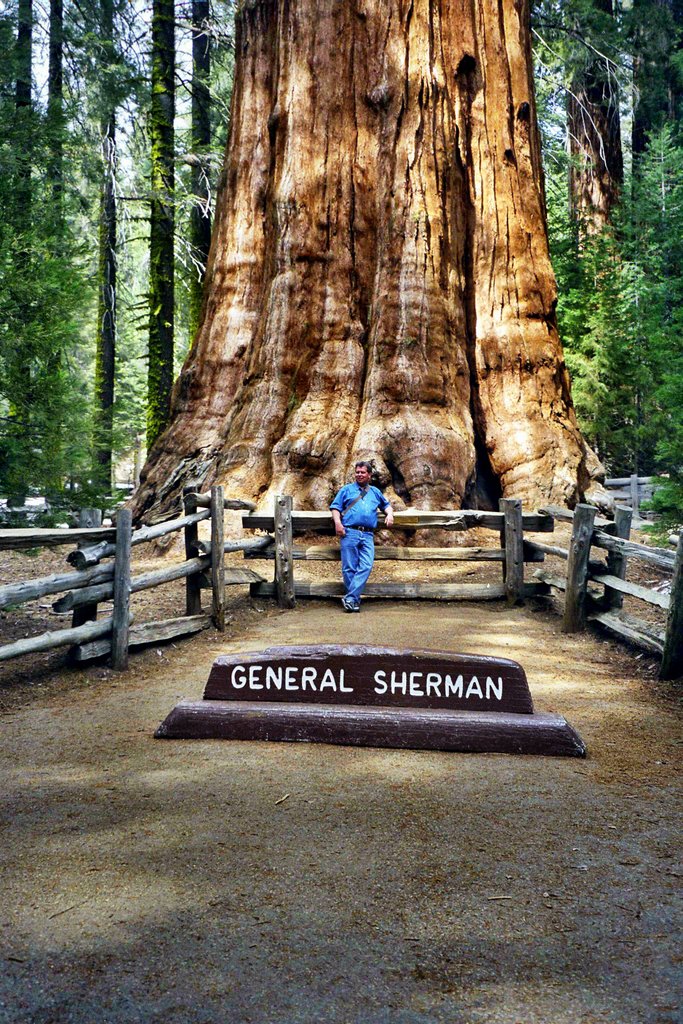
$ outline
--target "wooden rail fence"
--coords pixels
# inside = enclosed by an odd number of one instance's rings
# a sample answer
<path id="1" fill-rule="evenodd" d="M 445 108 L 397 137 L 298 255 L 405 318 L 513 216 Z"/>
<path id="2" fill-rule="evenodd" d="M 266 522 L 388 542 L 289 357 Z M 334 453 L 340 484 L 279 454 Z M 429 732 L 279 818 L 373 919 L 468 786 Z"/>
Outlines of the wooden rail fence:
<path id="1" fill-rule="evenodd" d="M 186 488 L 182 517 L 133 531 L 128 510 L 119 510 L 116 527 L 102 528 L 86 515 L 76 530 L 0 529 L 0 550 L 79 544 L 66 560 L 75 570 L 0 587 L 0 609 L 54 594 L 63 594 L 52 606 L 56 612 L 72 611 L 72 626 L 0 646 L 0 661 L 68 644 L 77 662 L 110 654 L 113 668 L 126 668 L 129 648 L 194 633 L 213 624 L 218 631 L 225 628 L 225 587 L 234 584 L 249 585 L 253 597 L 276 597 L 280 607 L 293 608 L 297 598 L 341 597 L 344 589 L 341 582 L 310 583 L 295 580 L 295 563 L 302 561 L 340 561 L 339 545 L 294 543 L 302 535 L 334 536 L 332 513 L 294 510 L 291 496 L 277 496 L 272 516 L 258 513 L 250 502 L 224 498 L 222 488 L 214 487 L 208 495 Z M 498 562 L 501 567 L 501 582 L 371 582 L 366 588 L 366 597 L 462 601 L 502 599 L 513 605 L 555 591 L 564 593 L 563 630 L 574 633 L 592 622 L 661 656 L 661 678 L 673 678 L 683 673 L 683 530 L 678 536 L 676 552 L 631 542 L 632 509 L 617 508 L 614 522 L 597 516 L 595 507 L 579 504 L 574 513 L 551 505 L 536 512 L 525 512 L 519 499 L 501 499 L 499 511 L 407 511 L 395 513 L 393 530 L 491 531 L 498 539 L 496 546 L 434 547 L 377 546 L 376 560 Z M 185 616 L 135 625 L 129 610 L 130 594 L 185 578 Z M 185 560 L 153 571 L 131 575 L 131 551 L 136 546 L 182 530 L 184 536 Z M 670 595 L 627 580 L 627 565 L 634 558 L 672 575 Z M 657 626 L 623 612 L 624 595 L 647 602 L 665 612 L 665 622 Z M 224 555 L 242 551 L 244 558 L 274 561 L 274 579 L 271 583 L 249 568 L 225 567 Z M 243 510 L 243 529 L 265 531 L 265 536 L 224 540 L 224 510 Z M 552 533 L 558 520 L 572 523 L 572 535 L 568 548 L 524 535 Z M 525 564 L 544 562 L 548 555 L 567 561 L 564 575 L 541 568 L 525 580 Z M 212 595 L 211 615 L 202 610 L 202 590 L 209 588 Z M 97 620 L 98 605 L 113 600 L 112 615 Z M 199 540 L 198 524 L 210 522 L 210 540 Z M 602 558 L 592 557 L 595 547 Z"/>
<path id="2" fill-rule="evenodd" d="M 619 637 L 661 656 L 659 676 L 663 679 L 678 678 L 683 672 L 683 529 L 679 532 L 676 550 L 647 546 L 629 540 L 633 510 L 617 507 L 614 522 L 598 519 L 594 506 L 578 505 L 574 512 L 549 506 L 544 510 L 558 519 L 573 523 L 569 548 L 544 549 L 568 562 L 566 574 L 558 576 L 542 568 L 533 574 L 537 580 L 564 594 L 563 628 L 567 633 L 586 629 L 587 622 L 597 623 Z M 626 579 L 627 566 L 631 558 L 652 566 L 671 577 L 671 588 L 668 594 Z M 624 596 L 629 596 L 666 612 L 663 623 L 655 624 L 622 611 Z M 593 547 L 606 556 L 605 560 L 590 557 Z"/>
<path id="3" fill-rule="evenodd" d="M 528 597 L 548 590 L 543 584 L 524 580 L 524 563 L 544 561 L 545 554 L 524 538 L 524 532 L 553 532 L 554 520 L 548 513 L 525 513 L 518 499 L 502 499 L 499 513 L 470 510 L 446 511 L 400 511 L 395 513 L 393 530 L 438 529 L 448 531 L 466 531 L 475 527 L 490 530 L 499 536 L 499 546 L 490 548 L 472 547 L 417 548 L 379 546 L 375 548 L 376 560 L 414 561 L 418 560 L 500 562 L 502 571 L 502 583 L 458 583 L 372 582 L 365 587 L 364 595 L 371 598 L 383 598 L 445 600 L 487 600 L 506 599 L 511 603 L 520 603 Z M 317 560 L 340 561 L 339 545 L 294 545 L 294 535 L 314 533 L 334 535 L 334 523 L 330 512 L 293 511 L 291 497 L 281 496 L 276 499 L 273 516 L 254 513 L 243 516 L 242 524 L 245 529 L 266 530 L 275 534 L 275 548 L 257 552 L 245 552 L 245 558 L 267 558 L 275 560 L 275 578 L 273 583 L 257 582 L 251 588 L 252 595 L 258 597 L 276 596 L 280 607 L 293 607 L 297 597 L 340 597 L 345 592 L 342 582 L 324 583 L 296 582 L 294 576 L 294 562 Z"/>
<path id="4" fill-rule="evenodd" d="M 0 661 L 68 645 L 76 662 L 111 654 L 112 668 L 126 668 L 129 648 L 195 633 L 213 624 L 219 631 L 225 628 L 225 585 L 257 582 L 261 578 L 249 569 L 224 569 L 224 551 L 252 551 L 274 544 L 272 537 L 223 542 L 224 509 L 254 510 L 251 502 L 223 498 L 222 487 L 214 487 L 210 494 L 199 494 L 188 488 L 184 496 L 184 516 L 133 532 L 129 510 L 119 510 L 115 527 L 83 526 L 73 530 L 19 529 L 0 530 L 0 549 L 15 550 L 76 544 L 80 545 L 66 560 L 76 571 L 59 573 L 37 579 L 0 586 L 0 610 L 61 592 L 63 596 L 52 605 L 55 612 L 73 611 L 71 628 L 55 630 L 0 646 Z M 183 578 L 186 586 L 185 616 L 133 625 L 129 607 L 131 594 Z M 181 530 L 185 540 L 185 561 L 131 577 L 131 548 Z M 206 545 L 198 540 L 197 526 L 204 520 L 210 520 L 212 543 Z M 212 589 L 212 615 L 202 612 L 201 592 L 205 588 Z M 98 603 L 113 601 L 113 614 L 97 621 Z M 93 510 L 85 510 L 84 521 Z"/>
<path id="5" fill-rule="evenodd" d="M 640 507 L 643 502 L 649 502 L 653 497 L 658 481 L 657 476 L 639 476 L 633 473 L 631 476 L 619 478 L 609 478 L 605 480 L 605 487 L 616 504 L 626 507 L 630 507 L 634 519 L 641 518 L 641 511 Z M 650 512 L 645 512 L 643 516 L 649 516 Z"/>

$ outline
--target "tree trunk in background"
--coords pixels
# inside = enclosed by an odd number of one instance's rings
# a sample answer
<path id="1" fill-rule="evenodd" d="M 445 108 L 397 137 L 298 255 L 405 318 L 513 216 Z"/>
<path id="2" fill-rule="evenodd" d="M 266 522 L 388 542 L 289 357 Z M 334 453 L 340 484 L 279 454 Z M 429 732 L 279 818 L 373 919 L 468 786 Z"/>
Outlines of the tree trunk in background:
<path id="1" fill-rule="evenodd" d="M 111 84 L 105 75 L 105 87 L 100 98 L 101 112 L 100 128 L 102 141 L 102 175 L 100 199 L 99 230 L 98 318 L 96 338 L 95 393 L 95 469 L 99 487 L 108 493 L 112 484 L 113 411 L 115 387 L 117 255 L 117 211 L 115 186 L 116 174 L 116 108 L 111 93 Z M 102 49 L 102 64 L 106 69 L 114 64 L 114 0 L 100 0 L 100 41 Z"/>
<path id="2" fill-rule="evenodd" d="M 31 280 L 33 266 L 31 241 L 33 213 L 32 170 L 34 149 L 33 144 L 32 59 L 33 13 L 32 0 L 19 0 L 17 11 L 17 32 L 14 67 L 15 73 L 15 120 L 12 144 L 15 159 L 11 198 L 6 219 L 11 223 L 14 247 L 10 252 L 20 279 Z M 30 343 L 18 347 L 14 338 L 12 344 L 3 346 L 4 374 L 14 384 L 8 397 L 9 407 L 2 442 L 3 476 L 10 503 L 23 504 L 28 490 L 26 467 L 27 457 L 27 439 L 32 435 L 30 418 L 34 400 L 34 364 L 35 340 L 29 335 Z M 16 318 L 22 327 L 30 317 L 30 308 L 22 302 L 16 305 Z"/>
<path id="3" fill-rule="evenodd" d="M 192 45 L 193 66 L 192 89 L 192 154 L 195 159 L 192 164 L 191 183 L 193 202 L 191 213 L 191 244 L 194 264 L 190 284 L 190 338 L 193 339 L 200 324 L 203 286 L 211 239 L 211 226 L 209 172 L 209 153 L 211 138 L 211 100 L 209 86 L 211 62 L 211 38 L 209 30 L 209 0 L 193 0 L 192 9 L 193 40 Z"/>
<path id="4" fill-rule="evenodd" d="M 680 0 L 633 0 L 633 56 L 634 108 L 632 128 L 632 150 L 635 164 L 645 150 L 650 133 L 669 121 L 674 121 L 680 116 L 683 97 L 680 67 L 681 49 L 683 45 L 683 5 Z"/>
<path id="5" fill-rule="evenodd" d="M 63 218 L 63 132 L 64 128 L 63 107 L 63 0 L 50 0 L 49 25 L 48 103 L 47 110 L 48 117 L 49 147 L 48 176 L 52 192 L 53 214 L 55 225 L 59 231 Z"/>
<path id="6" fill-rule="evenodd" d="M 619 110 L 619 99 L 616 78 L 604 58 L 595 57 L 574 80 L 568 99 L 568 128 L 570 158 L 570 193 L 573 215 L 583 232 L 589 235 L 599 234 L 611 220 L 611 213 L 618 200 L 623 180 L 623 162 Z M 612 13 L 611 0 L 595 0 L 597 7 L 608 14 Z"/>
<path id="7" fill-rule="evenodd" d="M 210 255 L 203 323 L 174 391 L 172 419 L 150 453 L 134 506 L 138 517 L 177 504 L 184 480 L 225 484 L 228 495 L 256 497 L 267 507 L 276 493 L 293 493 L 298 507 L 325 507 L 357 457 L 374 457 L 381 482 L 407 504 L 434 509 L 496 502 L 500 493 L 535 503 L 551 500 L 571 503 L 590 494 L 600 468 L 578 431 L 555 320 L 556 289 L 548 254 L 539 142 L 533 93 L 527 3 L 513 0 L 466 2 L 338 0 L 250 0 L 238 13 L 231 132 Z"/>
<path id="8" fill-rule="evenodd" d="M 95 447 L 96 469 L 99 486 L 108 492 L 112 482 L 113 412 L 115 385 L 116 327 L 117 213 L 115 187 L 115 166 L 116 134 L 115 111 L 111 111 L 110 115 L 102 125 L 102 141 L 103 175 L 100 205 L 98 315 L 96 343 L 95 392 Z"/>
<path id="9" fill-rule="evenodd" d="M 175 49 L 174 0 L 154 0 L 152 19 L 152 95 L 150 124 L 151 166 L 150 283 L 150 314 L 147 423 L 147 445 L 151 445 L 167 422 L 173 377 L 174 325 L 174 196 L 175 185 L 174 162 Z"/>
<path id="10" fill-rule="evenodd" d="M 33 147 L 32 142 L 32 57 L 33 11 L 32 0 L 18 0 L 18 25 L 16 49 L 16 70 L 15 101 L 19 131 L 19 136 L 23 141 L 22 151 L 17 154 L 16 221 L 21 230 L 27 230 L 31 221 L 31 171 Z"/>

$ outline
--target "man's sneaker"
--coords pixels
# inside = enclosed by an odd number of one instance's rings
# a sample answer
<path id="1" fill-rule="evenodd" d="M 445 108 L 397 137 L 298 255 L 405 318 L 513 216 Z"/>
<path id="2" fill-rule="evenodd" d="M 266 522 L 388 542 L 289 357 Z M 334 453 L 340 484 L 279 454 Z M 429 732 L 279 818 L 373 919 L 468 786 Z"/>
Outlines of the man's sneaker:
<path id="1" fill-rule="evenodd" d="M 355 601 L 352 606 L 352 611 L 358 613 L 360 612 L 360 601 Z"/>
<path id="2" fill-rule="evenodd" d="M 354 608 L 353 603 L 346 596 L 342 598 L 342 606 L 345 612 L 353 612 Z"/>

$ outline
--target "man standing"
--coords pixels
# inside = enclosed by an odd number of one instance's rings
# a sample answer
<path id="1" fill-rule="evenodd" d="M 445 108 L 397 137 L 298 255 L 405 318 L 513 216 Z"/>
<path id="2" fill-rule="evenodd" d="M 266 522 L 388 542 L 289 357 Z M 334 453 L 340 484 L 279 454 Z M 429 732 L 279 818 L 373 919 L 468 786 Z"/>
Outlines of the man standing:
<path id="1" fill-rule="evenodd" d="M 366 460 L 355 463 L 355 482 L 342 487 L 330 505 L 337 535 L 340 539 L 342 571 L 346 592 L 342 600 L 344 611 L 351 612 L 360 612 L 360 598 L 372 568 L 374 559 L 374 532 L 377 526 L 377 508 L 386 513 L 386 527 L 393 526 L 393 512 L 391 506 L 379 489 L 371 485 L 371 466 Z"/>

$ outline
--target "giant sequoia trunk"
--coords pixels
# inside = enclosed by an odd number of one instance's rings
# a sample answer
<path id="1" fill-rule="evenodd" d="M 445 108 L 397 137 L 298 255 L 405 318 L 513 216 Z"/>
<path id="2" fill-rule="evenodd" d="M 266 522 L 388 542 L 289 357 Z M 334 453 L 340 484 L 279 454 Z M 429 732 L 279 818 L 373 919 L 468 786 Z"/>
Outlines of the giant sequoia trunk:
<path id="1" fill-rule="evenodd" d="M 238 15 L 232 125 L 208 268 L 202 324 L 174 392 L 171 422 L 151 451 L 134 507 L 138 516 L 172 504 L 185 481 L 224 482 L 229 494 L 268 500 L 277 491 L 292 493 L 299 507 L 325 506 L 357 456 L 374 457 L 382 482 L 408 504 L 432 509 L 495 500 L 502 492 L 535 503 L 544 500 L 572 502 L 588 493 L 600 468 L 578 432 L 555 321 L 555 284 L 548 254 L 525 0 L 448 0 L 251 0 Z"/>

